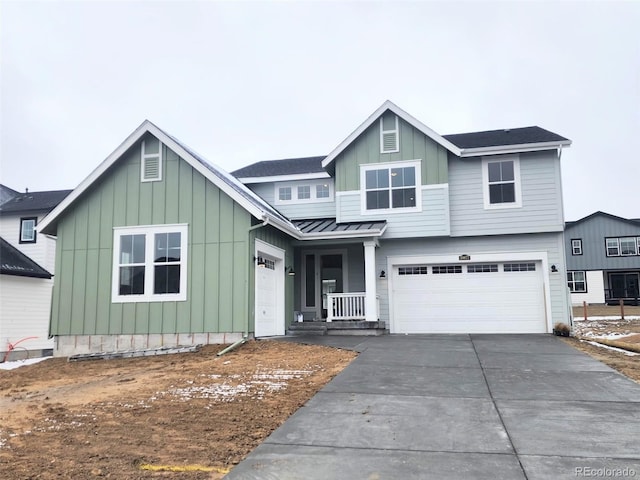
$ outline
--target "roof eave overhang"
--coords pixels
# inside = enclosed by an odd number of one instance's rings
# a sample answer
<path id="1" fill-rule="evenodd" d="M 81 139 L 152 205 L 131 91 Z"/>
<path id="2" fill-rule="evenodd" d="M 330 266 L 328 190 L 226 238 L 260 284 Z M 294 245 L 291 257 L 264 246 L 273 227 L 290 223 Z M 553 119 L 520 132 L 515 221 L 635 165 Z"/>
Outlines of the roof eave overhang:
<path id="1" fill-rule="evenodd" d="M 300 174 L 286 175 L 280 175 L 257 177 L 238 177 L 237 180 L 244 184 L 266 183 L 273 182 L 306 180 L 330 178 L 330 175 L 326 172 L 317 172 L 313 173 Z"/>
<path id="2" fill-rule="evenodd" d="M 307 233 L 301 232 L 302 236 L 301 240 L 319 240 L 342 239 L 365 238 L 379 237 L 383 235 L 386 230 L 387 226 L 386 223 L 383 228 L 379 229 L 345 231 L 327 232 L 315 232 Z"/>
<path id="3" fill-rule="evenodd" d="M 49 273 L 39 273 L 23 271 L 3 270 L 0 273 L 3 275 L 33 278 L 51 279 L 54 276 Z"/>
<path id="4" fill-rule="evenodd" d="M 460 155 L 460 149 L 452 143 L 440 135 L 399 107 L 392 102 L 387 100 L 375 111 L 322 161 L 323 168 L 327 168 L 340 153 L 379 118 L 386 110 L 389 110 L 439 144 L 446 149 L 457 155 Z"/>
<path id="5" fill-rule="evenodd" d="M 464 158 L 467 157 L 472 157 L 492 155 L 518 153 L 558 149 L 562 147 L 569 147 L 572 142 L 568 139 L 567 141 L 555 142 L 544 142 L 524 144 L 483 147 L 461 149 L 459 156 Z"/>

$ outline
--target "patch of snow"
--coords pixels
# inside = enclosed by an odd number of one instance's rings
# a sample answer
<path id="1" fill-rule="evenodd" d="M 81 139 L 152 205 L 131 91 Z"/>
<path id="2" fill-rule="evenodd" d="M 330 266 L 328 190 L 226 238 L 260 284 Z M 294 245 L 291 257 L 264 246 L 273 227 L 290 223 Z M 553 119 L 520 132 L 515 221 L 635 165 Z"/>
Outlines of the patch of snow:
<path id="1" fill-rule="evenodd" d="M 0 370 L 12 370 L 26 365 L 30 365 L 38 363 L 54 357 L 50 357 L 29 358 L 29 359 L 0 363 Z"/>
<path id="2" fill-rule="evenodd" d="M 598 321 L 605 320 L 609 321 L 616 320 L 621 320 L 621 316 L 588 316 L 586 321 Z M 632 315 L 632 316 L 625 315 L 625 320 L 636 320 L 640 319 L 640 316 L 636 316 Z M 585 320 L 584 316 L 575 316 L 573 320 L 581 322 Z"/>
<path id="3" fill-rule="evenodd" d="M 606 345 L 591 341 L 586 341 L 586 343 L 590 344 L 597 347 L 601 348 L 615 351 L 619 353 L 622 353 L 628 356 L 635 356 L 640 355 L 640 354 L 622 349 Z"/>

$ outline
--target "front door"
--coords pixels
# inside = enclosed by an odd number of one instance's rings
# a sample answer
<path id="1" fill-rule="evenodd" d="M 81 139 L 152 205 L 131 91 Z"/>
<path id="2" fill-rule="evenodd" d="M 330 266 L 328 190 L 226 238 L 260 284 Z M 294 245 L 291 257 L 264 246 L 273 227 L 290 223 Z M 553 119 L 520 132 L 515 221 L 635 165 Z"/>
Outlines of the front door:
<path id="1" fill-rule="evenodd" d="M 611 297 L 616 299 L 621 298 L 636 298 L 638 295 L 640 273 L 610 273 L 610 279 Z"/>
<path id="2" fill-rule="evenodd" d="M 327 295 L 331 293 L 341 293 L 345 291 L 346 287 L 345 283 L 346 279 L 345 262 L 346 253 L 342 251 L 332 251 L 328 252 L 303 252 L 303 261 L 304 269 L 302 290 L 303 294 L 302 306 L 307 315 L 319 320 L 327 318 Z"/>

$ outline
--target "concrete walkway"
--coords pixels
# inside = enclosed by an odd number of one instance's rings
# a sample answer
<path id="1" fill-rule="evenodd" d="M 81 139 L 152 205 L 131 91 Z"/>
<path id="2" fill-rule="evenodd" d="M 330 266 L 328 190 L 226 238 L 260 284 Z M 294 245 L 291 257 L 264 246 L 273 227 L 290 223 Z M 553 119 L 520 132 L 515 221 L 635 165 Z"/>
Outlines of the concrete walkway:
<path id="1" fill-rule="evenodd" d="M 640 478 L 640 385 L 550 335 L 392 335 L 377 337 L 339 337 L 323 336 L 286 339 L 299 342 L 334 346 L 360 351 L 359 357 L 289 419 L 225 477 L 230 480 L 251 479 L 355 480 L 414 479 L 513 479 Z"/>

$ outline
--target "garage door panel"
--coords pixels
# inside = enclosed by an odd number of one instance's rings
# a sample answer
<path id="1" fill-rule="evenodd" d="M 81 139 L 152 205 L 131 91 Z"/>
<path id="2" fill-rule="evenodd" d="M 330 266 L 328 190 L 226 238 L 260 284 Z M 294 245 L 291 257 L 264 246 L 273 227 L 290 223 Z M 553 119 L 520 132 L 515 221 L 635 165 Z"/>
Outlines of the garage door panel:
<path id="1" fill-rule="evenodd" d="M 543 285 L 540 264 L 536 265 L 536 271 L 523 271 L 505 272 L 501 263 L 498 272 L 484 273 L 467 273 L 467 268 L 462 268 L 462 273 L 433 274 L 430 267 L 426 275 L 399 275 L 399 268 L 394 269 L 392 300 L 394 317 L 393 330 L 398 333 L 539 333 L 546 332 Z"/>

